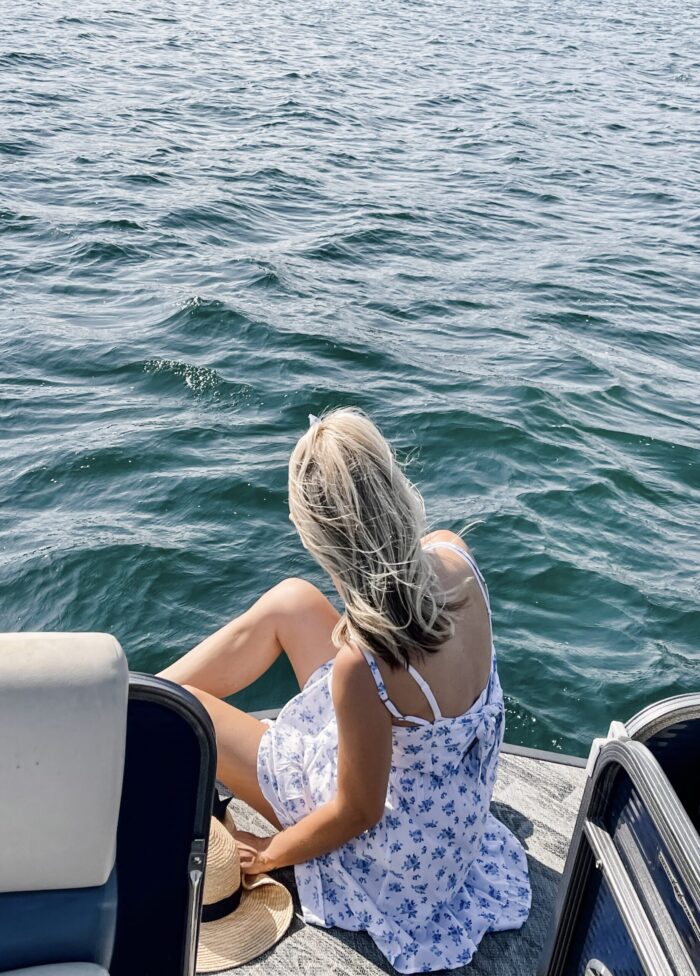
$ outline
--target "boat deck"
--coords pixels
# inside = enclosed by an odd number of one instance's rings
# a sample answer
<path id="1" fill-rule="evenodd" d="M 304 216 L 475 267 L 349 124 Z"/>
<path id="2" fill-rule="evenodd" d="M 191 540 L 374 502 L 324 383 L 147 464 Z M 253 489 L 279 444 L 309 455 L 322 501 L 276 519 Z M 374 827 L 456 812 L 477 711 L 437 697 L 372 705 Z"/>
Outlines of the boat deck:
<path id="1" fill-rule="evenodd" d="M 467 976 L 535 976 L 538 959 L 548 931 L 558 885 L 576 818 L 585 779 L 584 767 L 547 760 L 550 754 L 543 753 L 537 758 L 504 746 L 491 810 L 520 838 L 528 854 L 533 893 L 532 912 L 521 930 L 485 936 L 470 965 L 450 972 Z M 384 959 L 366 934 L 308 926 L 301 921 L 292 868 L 275 873 L 293 891 L 296 911 L 291 927 L 279 944 L 255 961 L 230 971 L 231 975 L 244 973 L 259 976 L 371 976 L 396 972 Z M 238 827 L 260 834 L 271 833 L 270 824 L 234 798 L 234 814 Z"/>

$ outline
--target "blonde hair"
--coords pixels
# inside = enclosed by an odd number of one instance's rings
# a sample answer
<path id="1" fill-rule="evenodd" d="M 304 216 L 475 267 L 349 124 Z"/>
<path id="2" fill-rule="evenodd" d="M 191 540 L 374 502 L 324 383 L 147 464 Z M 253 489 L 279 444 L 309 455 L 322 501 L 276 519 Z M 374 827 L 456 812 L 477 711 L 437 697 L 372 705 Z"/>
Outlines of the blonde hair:
<path id="1" fill-rule="evenodd" d="M 424 501 L 416 487 L 407 479 L 386 439 L 362 411 L 353 407 L 329 411 L 302 436 L 292 452 L 289 465 L 289 512 L 308 551 L 333 578 L 346 607 L 331 636 L 336 647 L 352 639 L 386 661 L 392 667 L 407 667 L 413 657 L 436 651 L 454 632 L 453 612 L 465 604 L 467 597 L 457 598 L 456 591 L 443 592 L 421 541 L 426 529 Z"/>

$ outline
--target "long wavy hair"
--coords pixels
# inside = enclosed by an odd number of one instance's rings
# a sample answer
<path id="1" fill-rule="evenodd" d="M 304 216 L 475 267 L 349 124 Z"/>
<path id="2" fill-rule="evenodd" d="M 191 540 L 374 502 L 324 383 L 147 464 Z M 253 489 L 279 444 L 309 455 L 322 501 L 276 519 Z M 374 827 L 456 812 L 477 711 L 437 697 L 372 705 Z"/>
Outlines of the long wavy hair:
<path id="1" fill-rule="evenodd" d="M 289 512 L 307 550 L 332 577 L 346 607 L 331 636 L 336 648 L 350 640 L 363 646 L 395 668 L 408 666 L 413 659 L 437 651 L 454 633 L 454 612 L 466 603 L 463 586 L 444 593 L 420 541 L 426 530 L 425 506 L 419 491 L 407 478 L 389 444 L 368 417 L 358 408 L 341 408 L 326 413 L 300 438 L 292 453 L 289 465 Z"/>

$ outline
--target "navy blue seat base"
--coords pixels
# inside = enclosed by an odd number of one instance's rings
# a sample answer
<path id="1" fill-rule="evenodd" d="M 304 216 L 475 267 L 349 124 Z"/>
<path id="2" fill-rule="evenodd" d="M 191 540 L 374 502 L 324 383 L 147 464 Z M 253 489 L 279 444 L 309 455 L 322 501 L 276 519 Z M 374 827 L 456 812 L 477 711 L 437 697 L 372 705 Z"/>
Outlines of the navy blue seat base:
<path id="1" fill-rule="evenodd" d="M 1 893 L 0 898 L 0 973 L 8 970 L 64 962 L 84 962 L 97 964 L 108 970 L 114 941 L 117 898 L 116 869 L 104 886 L 79 889 Z"/>

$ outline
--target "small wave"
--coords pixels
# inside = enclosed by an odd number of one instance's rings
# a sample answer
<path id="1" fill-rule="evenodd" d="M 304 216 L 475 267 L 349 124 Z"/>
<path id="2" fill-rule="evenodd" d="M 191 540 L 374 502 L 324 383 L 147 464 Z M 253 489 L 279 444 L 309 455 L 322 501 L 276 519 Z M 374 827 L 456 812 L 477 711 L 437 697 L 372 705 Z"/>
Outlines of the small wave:
<path id="1" fill-rule="evenodd" d="M 125 218 L 108 218 L 100 221 L 93 225 L 95 230 L 143 230 L 144 226 L 136 221 Z"/>
<path id="2" fill-rule="evenodd" d="M 8 210 L 0 210 L 0 233 L 16 233 L 31 230 L 35 223 L 34 218 Z"/>
<path id="3" fill-rule="evenodd" d="M 415 248 L 415 241 L 403 227 L 393 227 L 386 225 L 379 227 L 366 227 L 316 243 L 303 252 L 305 259 L 332 262 L 348 262 L 352 264 L 363 264 L 369 254 L 385 250 L 389 252 L 401 246 L 408 248 L 410 241 Z"/>
<path id="4" fill-rule="evenodd" d="M 242 180 L 250 181 L 253 186 L 258 187 L 263 184 L 267 193 L 279 187 L 289 190 L 290 187 L 301 188 L 309 188 L 321 186 L 321 181 L 309 173 L 303 175 L 297 172 L 290 172 L 277 167 L 259 167 L 254 169 L 237 174 L 235 179 L 236 183 Z"/>
<path id="5" fill-rule="evenodd" d="M 0 68 L 7 67 L 11 68 L 20 65 L 26 65 L 44 68 L 52 67 L 56 62 L 49 58 L 34 52 L 26 52 L 14 51 L 0 55 Z"/>
<path id="6" fill-rule="evenodd" d="M 19 139 L 14 141 L 10 140 L 0 142 L 0 154 L 22 157 L 30 154 L 40 148 L 38 142 L 28 139 Z"/>
<path id="7" fill-rule="evenodd" d="M 153 173 L 145 173 L 136 173 L 128 174 L 122 177 L 123 183 L 139 186 L 169 185 L 170 179 L 168 174 L 163 172 Z"/>
<path id="8" fill-rule="evenodd" d="M 75 253 L 76 260 L 84 264 L 98 265 L 118 262 L 122 263 L 139 261 L 143 259 L 144 255 L 141 248 L 128 244 L 109 241 L 92 240 L 79 246 Z"/>
<path id="9" fill-rule="evenodd" d="M 160 226 L 165 228 L 184 229 L 191 233 L 193 228 L 198 228 L 212 232 L 222 233 L 228 230 L 240 231 L 241 214 L 251 222 L 269 217 L 264 208 L 258 205 L 248 205 L 231 201 L 223 201 L 209 206 L 176 208 L 160 219 Z"/>
<path id="10" fill-rule="evenodd" d="M 143 364 L 143 372 L 151 374 L 168 376 L 181 381 L 183 385 L 194 393 L 199 394 L 216 392 L 222 385 L 222 379 L 215 369 L 205 366 L 199 366 L 181 361 L 169 359 L 150 359 Z"/>
<path id="11" fill-rule="evenodd" d="M 247 284 L 250 287 L 266 290 L 279 288 L 282 283 L 278 273 L 272 266 L 261 267 L 248 279 Z"/>
<path id="12" fill-rule="evenodd" d="M 217 299 L 211 299 L 198 295 L 184 296 L 178 301 L 176 311 L 158 323 L 160 332 L 166 339 L 174 335 L 194 334 L 211 339 L 217 336 L 230 336 L 233 331 L 239 332 L 251 326 L 251 320 L 242 312 Z"/>

